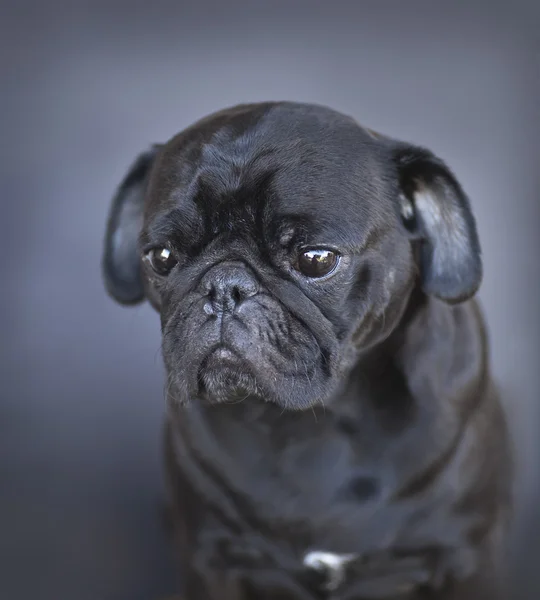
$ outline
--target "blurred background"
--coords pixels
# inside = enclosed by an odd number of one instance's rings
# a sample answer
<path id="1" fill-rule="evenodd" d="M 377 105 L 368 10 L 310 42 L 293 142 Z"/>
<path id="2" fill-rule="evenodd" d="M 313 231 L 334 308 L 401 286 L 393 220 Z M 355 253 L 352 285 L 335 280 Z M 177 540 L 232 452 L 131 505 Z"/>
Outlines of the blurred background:
<path id="1" fill-rule="evenodd" d="M 274 99 L 309 101 L 326 104 L 350 114 L 371 128 L 432 148 L 452 166 L 470 196 L 477 215 L 485 259 L 485 280 L 480 295 L 491 330 L 493 368 L 503 390 L 517 447 L 519 469 L 515 561 L 517 585 L 515 598 L 540 598 L 540 449 L 537 432 L 540 421 L 540 293 L 539 276 L 540 174 L 540 3 L 531 1 L 405 2 L 371 1 L 159 1 L 3 0 L 0 4 L 1 125 L 0 300 L 0 596 L 1 600 L 153 600 L 174 590 L 175 579 L 170 552 L 159 518 L 161 491 L 160 434 L 164 407 L 158 318 L 147 305 L 127 310 L 112 303 L 102 288 L 100 270 L 102 237 L 111 195 L 134 157 L 151 143 L 163 141 L 204 114 L 234 103 Z"/>

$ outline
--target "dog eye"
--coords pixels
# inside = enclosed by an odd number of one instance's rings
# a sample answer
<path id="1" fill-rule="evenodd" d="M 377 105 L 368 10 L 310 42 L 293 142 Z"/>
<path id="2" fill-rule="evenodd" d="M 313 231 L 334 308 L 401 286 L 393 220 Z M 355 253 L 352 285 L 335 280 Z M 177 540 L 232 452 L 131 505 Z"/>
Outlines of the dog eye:
<path id="1" fill-rule="evenodd" d="M 336 268 L 339 261 L 339 255 L 331 250 L 325 249 L 311 249 L 304 252 L 300 255 L 296 266 L 297 270 L 307 277 L 314 278 L 319 278 L 330 274 Z"/>
<path id="2" fill-rule="evenodd" d="M 177 263 L 177 261 L 171 251 L 166 248 L 154 248 L 147 253 L 147 258 L 153 270 L 160 275 L 167 275 Z"/>

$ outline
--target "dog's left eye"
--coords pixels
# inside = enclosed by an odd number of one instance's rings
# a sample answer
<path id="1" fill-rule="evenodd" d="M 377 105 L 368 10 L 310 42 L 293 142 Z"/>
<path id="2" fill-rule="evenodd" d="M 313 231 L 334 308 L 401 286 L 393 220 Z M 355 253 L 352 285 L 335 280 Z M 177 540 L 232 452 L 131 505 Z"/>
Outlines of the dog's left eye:
<path id="1" fill-rule="evenodd" d="M 148 252 L 146 256 L 153 270 L 158 274 L 163 276 L 168 274 L 177 263 L 177 261 L 171 251 L 166 248 L 154 248 Z"/>
<path id="2" fill-rule="evenodd" d="M 296 269 L 305 276 L 312 278 L 320 278 L 330 274 L 337 267 L 339 260 L 339 256 L 337 253 L 327 249 L 316 248 L 304 251 L 299 257 L 297 262 Z"/>

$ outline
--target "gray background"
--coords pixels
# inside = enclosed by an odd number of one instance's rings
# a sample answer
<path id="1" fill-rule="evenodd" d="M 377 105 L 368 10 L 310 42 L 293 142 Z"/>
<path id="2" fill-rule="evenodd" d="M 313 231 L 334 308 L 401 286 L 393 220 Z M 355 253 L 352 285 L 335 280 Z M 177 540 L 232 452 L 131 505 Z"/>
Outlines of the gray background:
<path id="1" fill-rule="evenodd" d="M 538 249 L 540 140 L 540 4 L 484 2 L 228 2 L 88 2 L 3 2 L 0 16 L 1 112 L 1 228 L 0 579 L 0 600 L 151 600 L 174 589 L 170 552 L 157 517 L 161 488 L 159 435 L 163 409 L 158 318 L 147 306 L 127 310 L 114 305 L 102 290 L 99 268 L 102 236 L 110 196 L 134 156 L 153 142 L 162 141 L 207 112 L 238 102 L 271 99 L 316 101 L 350 113 L 372 128 L 431 147 L 451 164 L 469 193 L 477 213 L 485 255 L 485 281 L 480 295 L 491 327 L 494 370 L 505 392 L 518 449 L 520 470 L 518 530 L 530 536 L 515 554 L 519 574 L 527 583 L 530 598 L 540 597 L 531 587 L 539 579 L 538 448 L 535 437 L 540 409 Z"/>

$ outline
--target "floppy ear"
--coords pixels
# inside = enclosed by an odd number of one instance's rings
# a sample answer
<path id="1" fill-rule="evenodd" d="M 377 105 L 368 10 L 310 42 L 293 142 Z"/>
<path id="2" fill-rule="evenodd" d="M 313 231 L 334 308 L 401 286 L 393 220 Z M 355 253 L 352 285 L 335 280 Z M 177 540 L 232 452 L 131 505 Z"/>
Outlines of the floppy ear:
<path id="1" fill-rule="evenodd" d="M 412 238 L 419 241 L 419 263 L 422 285 L 425 292 L 449 303 L 457 303 L 467 300 L 475 294 L 482 280 L 482 265 L 481 252 L 476 225 L 469 201 L 457 179 L 443 161 L 426 149 L 400 143 L 393 151 L 398 170 L 401 190 L 401 217 Z"/>
<path id="2" fill-rule="evenodd" d="M 117 190 L 111 204 L 106 231 L 102 267 L 105 284 L 108 293 L 119 303 L 129 305 L 141 302 L 144 298 L 144 291 L 141 275 L 138 243 L 143 223 L 144 201 L 150 172 L 160 147 L 156 145 L 146 152 L 141 154 L 132 165 Z"/>

